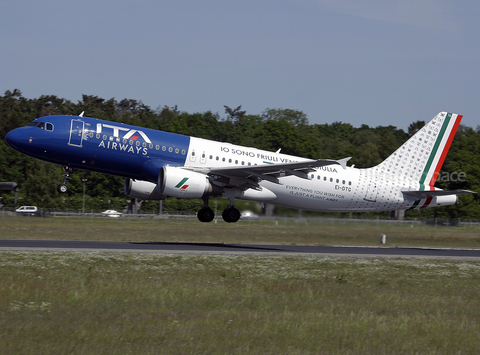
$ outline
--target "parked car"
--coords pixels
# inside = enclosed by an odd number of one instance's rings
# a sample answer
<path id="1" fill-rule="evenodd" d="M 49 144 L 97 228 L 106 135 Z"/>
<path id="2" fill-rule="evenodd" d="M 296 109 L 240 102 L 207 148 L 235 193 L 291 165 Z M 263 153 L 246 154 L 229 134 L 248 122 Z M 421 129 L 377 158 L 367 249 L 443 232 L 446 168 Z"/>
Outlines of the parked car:
<path id="1" fill-rule="evenodd" d="M 105 216 L 117 218 L 121 216 L 123 214 L 119 212 L 118 212 L 115 210 L 107 210 L 101 213 L 105 215 Z"/>
<path id="2" fill-rule="evenodd" d="M 21 206 L 21 207 L 16 209 L 16 212 L 19 213 L 29 215 L 35 215 L 35 214 L 38 210 L 36 206 Z"/>
<path id="3" fill-rule="evenodd" d="M 258 215 L 252 212 L 253 211 L 245 211 L 241 213 L 240 219 L 245 220 L 254 220 L 258 219 Z"/>

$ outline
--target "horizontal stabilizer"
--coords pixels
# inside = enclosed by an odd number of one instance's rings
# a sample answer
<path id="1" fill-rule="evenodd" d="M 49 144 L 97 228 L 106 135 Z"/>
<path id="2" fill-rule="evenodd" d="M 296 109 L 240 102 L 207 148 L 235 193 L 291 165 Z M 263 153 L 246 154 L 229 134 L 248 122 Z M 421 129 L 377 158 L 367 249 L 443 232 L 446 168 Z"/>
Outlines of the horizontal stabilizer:
<path id="1" fill-rule="evenodd" d="M 439 196 L 457 195 L 461 194 L 476 193 L 475 191 L 463 190 L 433 190 L 429 191 L 402 191 L 404 194 L 412 196 L 416 198 L 422 198 L 420 199 Z"/>
<path id="2" fill-rule="evenodd" d="M 347 162 L 353 157 L 348 157 L 346 158 L 340 159 L 336 161 L 339 165 L 340 164 L 343 169 L 346 169 L 347 165 L 346 166 Z"/>

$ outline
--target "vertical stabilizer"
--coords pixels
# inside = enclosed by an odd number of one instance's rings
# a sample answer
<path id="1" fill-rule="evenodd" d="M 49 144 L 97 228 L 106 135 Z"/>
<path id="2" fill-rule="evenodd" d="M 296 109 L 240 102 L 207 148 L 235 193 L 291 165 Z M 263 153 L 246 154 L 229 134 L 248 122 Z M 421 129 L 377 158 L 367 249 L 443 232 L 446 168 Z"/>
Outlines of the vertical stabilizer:
<path id="1" fill-rule="evenodd" d="M 420 184 L 419 190 L 434 190 L 434 185 L 461 120 L 463 116 L 452 113 L 442 112 L 437 115 L 407 141 L 383 162 L 374 168 L 378 172 L 391 175 L 400 180 L 409 180 Z"/>

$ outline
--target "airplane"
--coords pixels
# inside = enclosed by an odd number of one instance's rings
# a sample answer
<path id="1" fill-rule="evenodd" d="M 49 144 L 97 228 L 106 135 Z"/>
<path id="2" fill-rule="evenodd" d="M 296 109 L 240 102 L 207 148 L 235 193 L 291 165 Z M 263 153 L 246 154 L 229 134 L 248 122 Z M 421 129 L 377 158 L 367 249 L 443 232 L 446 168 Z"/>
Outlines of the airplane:
<path id="1" fill-rule="evenodd" d="M 443 191 L 434 185 L 461 120 L 461 115 L 444 112 L 439 113 L 392 154 L 377 166 L 362 169 L 347 165 L 349 157 L 342 159 L 310 159 L 264 150 L 166 132 L 87 117 L 82 113 L 78 116 L 55 115 L 38 118 L 27 125 L 10 131 L 5 138 L 10 147 L 26 155 L 64 166 L 64 182 L 57 186 L 60 194 L 68 191 L 67 183 L 74 168 L 124 177 L 124 193 L 130 197 L 146 200 L 160 200 L 170 197 L 203 200 L 204 205 L 196 215 L 201 222 L 210 222 L 215 218 L 215 214 L 208 204 L 210 197 L 224 197 L 229 199 L 230 204 L 222 213 L 223 220 L 230 223 L 239 221 L 241 213 L 234 206 L 235 200 L 249 200 L 312 211 L 350 212 L 383 211 L 418 209 L 456 204 L 459 194 L 476 193 L 468 190 Z"/>

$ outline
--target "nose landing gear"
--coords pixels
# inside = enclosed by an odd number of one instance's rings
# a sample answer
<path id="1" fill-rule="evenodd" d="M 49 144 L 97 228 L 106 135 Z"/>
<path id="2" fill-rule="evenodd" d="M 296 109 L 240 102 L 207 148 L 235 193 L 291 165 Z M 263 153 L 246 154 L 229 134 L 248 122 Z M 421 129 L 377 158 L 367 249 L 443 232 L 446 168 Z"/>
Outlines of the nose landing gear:
<path id="1" fill-rule="evenodd" d="M 71 168 L 68 166 L 64 166 L 63 168 L 65 172 L 64 176 L 63 174 L 64 179 L 63 183 L 58 185 L 57 187 L 57 191 L 62 194 L 67 192 L 68 190 L 67 182 L 70 178 L 70 174 L 73 172 L 73 168 Z"/>

